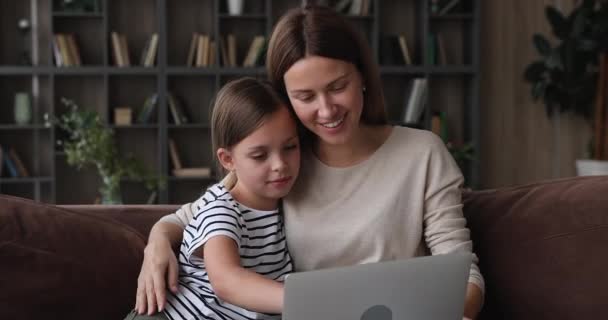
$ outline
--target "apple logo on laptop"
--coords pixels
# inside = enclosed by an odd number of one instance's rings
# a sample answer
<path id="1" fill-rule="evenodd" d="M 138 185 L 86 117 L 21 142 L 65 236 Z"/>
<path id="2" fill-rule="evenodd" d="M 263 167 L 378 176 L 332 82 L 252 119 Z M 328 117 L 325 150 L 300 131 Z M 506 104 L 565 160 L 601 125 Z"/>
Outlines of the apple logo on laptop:
<path id="1" fill-rule="evenodd" d="M 392 311 L 387 307 L 383 305 L 375 305 L 366 310 L 361 317 L 361 320 L 392 320 Z"/>

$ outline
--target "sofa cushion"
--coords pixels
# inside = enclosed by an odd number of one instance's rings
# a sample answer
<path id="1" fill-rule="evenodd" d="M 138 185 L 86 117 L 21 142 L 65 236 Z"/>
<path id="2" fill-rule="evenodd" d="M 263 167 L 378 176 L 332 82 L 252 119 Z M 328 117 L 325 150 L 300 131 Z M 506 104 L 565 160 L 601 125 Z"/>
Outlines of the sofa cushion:
<path id="1" fill-rule="evenodd" d="M 85 213 L 76 212 L 15 197 L 0 195 L 0 276 L 0 319 L 39 319 L 43 318 L 64 319 L 121 319 L 133 308 L 137 277 L 143 256 L 144 238 L 131 228 L 110 219 Z"/>
<path id="2" fill-rule="evenodd" d="M 464 210 L 477 254 L 480 259 L 480 269 L 486 281 L 486 300 L 481 319 L 593 319 L 606 312 L 605 304 L 608 299 L 608 253 L 608 177 L 582 177 L 556 180 L 509 188 L 464 193 Z"/>

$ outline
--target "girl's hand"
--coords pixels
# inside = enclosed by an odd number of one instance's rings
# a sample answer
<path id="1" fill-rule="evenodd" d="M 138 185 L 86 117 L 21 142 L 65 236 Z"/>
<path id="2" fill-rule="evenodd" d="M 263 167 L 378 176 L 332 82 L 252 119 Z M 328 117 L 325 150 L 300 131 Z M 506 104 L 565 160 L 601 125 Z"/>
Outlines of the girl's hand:
<path id="1" fill-rule="evenodd" d="M 149 241 L 144 251 L 144 258 L 141 271 L 138 280 L 138 284 L 135 309 L 139 315 L 146 313 L 150 315 L 163 310 L 166 302 L 166 288 L 167 282 L 172 292 L 177 292 L 178 272 L 178 264 L 170 243 L 165 240 L 158 239 L 155 241 Z"/>

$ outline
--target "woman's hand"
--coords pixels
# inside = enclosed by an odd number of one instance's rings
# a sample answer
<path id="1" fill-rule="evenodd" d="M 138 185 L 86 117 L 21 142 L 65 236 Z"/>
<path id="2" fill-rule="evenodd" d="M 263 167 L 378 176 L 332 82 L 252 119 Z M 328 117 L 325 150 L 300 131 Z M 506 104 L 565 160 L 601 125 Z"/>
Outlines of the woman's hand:
<path id="1" fill-rule="evenodd" d="M 167 283 L 172 292 L 177 292 L 178 272 L 178 266 L 177 261 L 168 238 L 158 237 L 156 240 L 151 237 L 144 251 L 144 258 L 141 271 L 138 280 L 135 310 L 140 314 L 146 313 L 150 315 L 163 310 L 166 302 L 166 287 Z"/>

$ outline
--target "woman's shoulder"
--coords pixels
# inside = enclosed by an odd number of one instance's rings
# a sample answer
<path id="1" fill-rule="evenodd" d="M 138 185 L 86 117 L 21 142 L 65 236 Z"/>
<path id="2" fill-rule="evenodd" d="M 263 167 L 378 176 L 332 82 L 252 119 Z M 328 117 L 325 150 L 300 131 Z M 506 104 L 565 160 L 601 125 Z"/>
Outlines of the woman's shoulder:
<path id="1" fill-rule="evenodd" d="M 430 151 L 437 150 L 437 148 L 443 148 L 444 144 L 439 136 L 428 130 L 399 126 L 394 126 L 390 139 L 390 145 L 392 148 L 411 152 L 413 149 L 417 151 L 423 151 L 425 150 Z"/>

